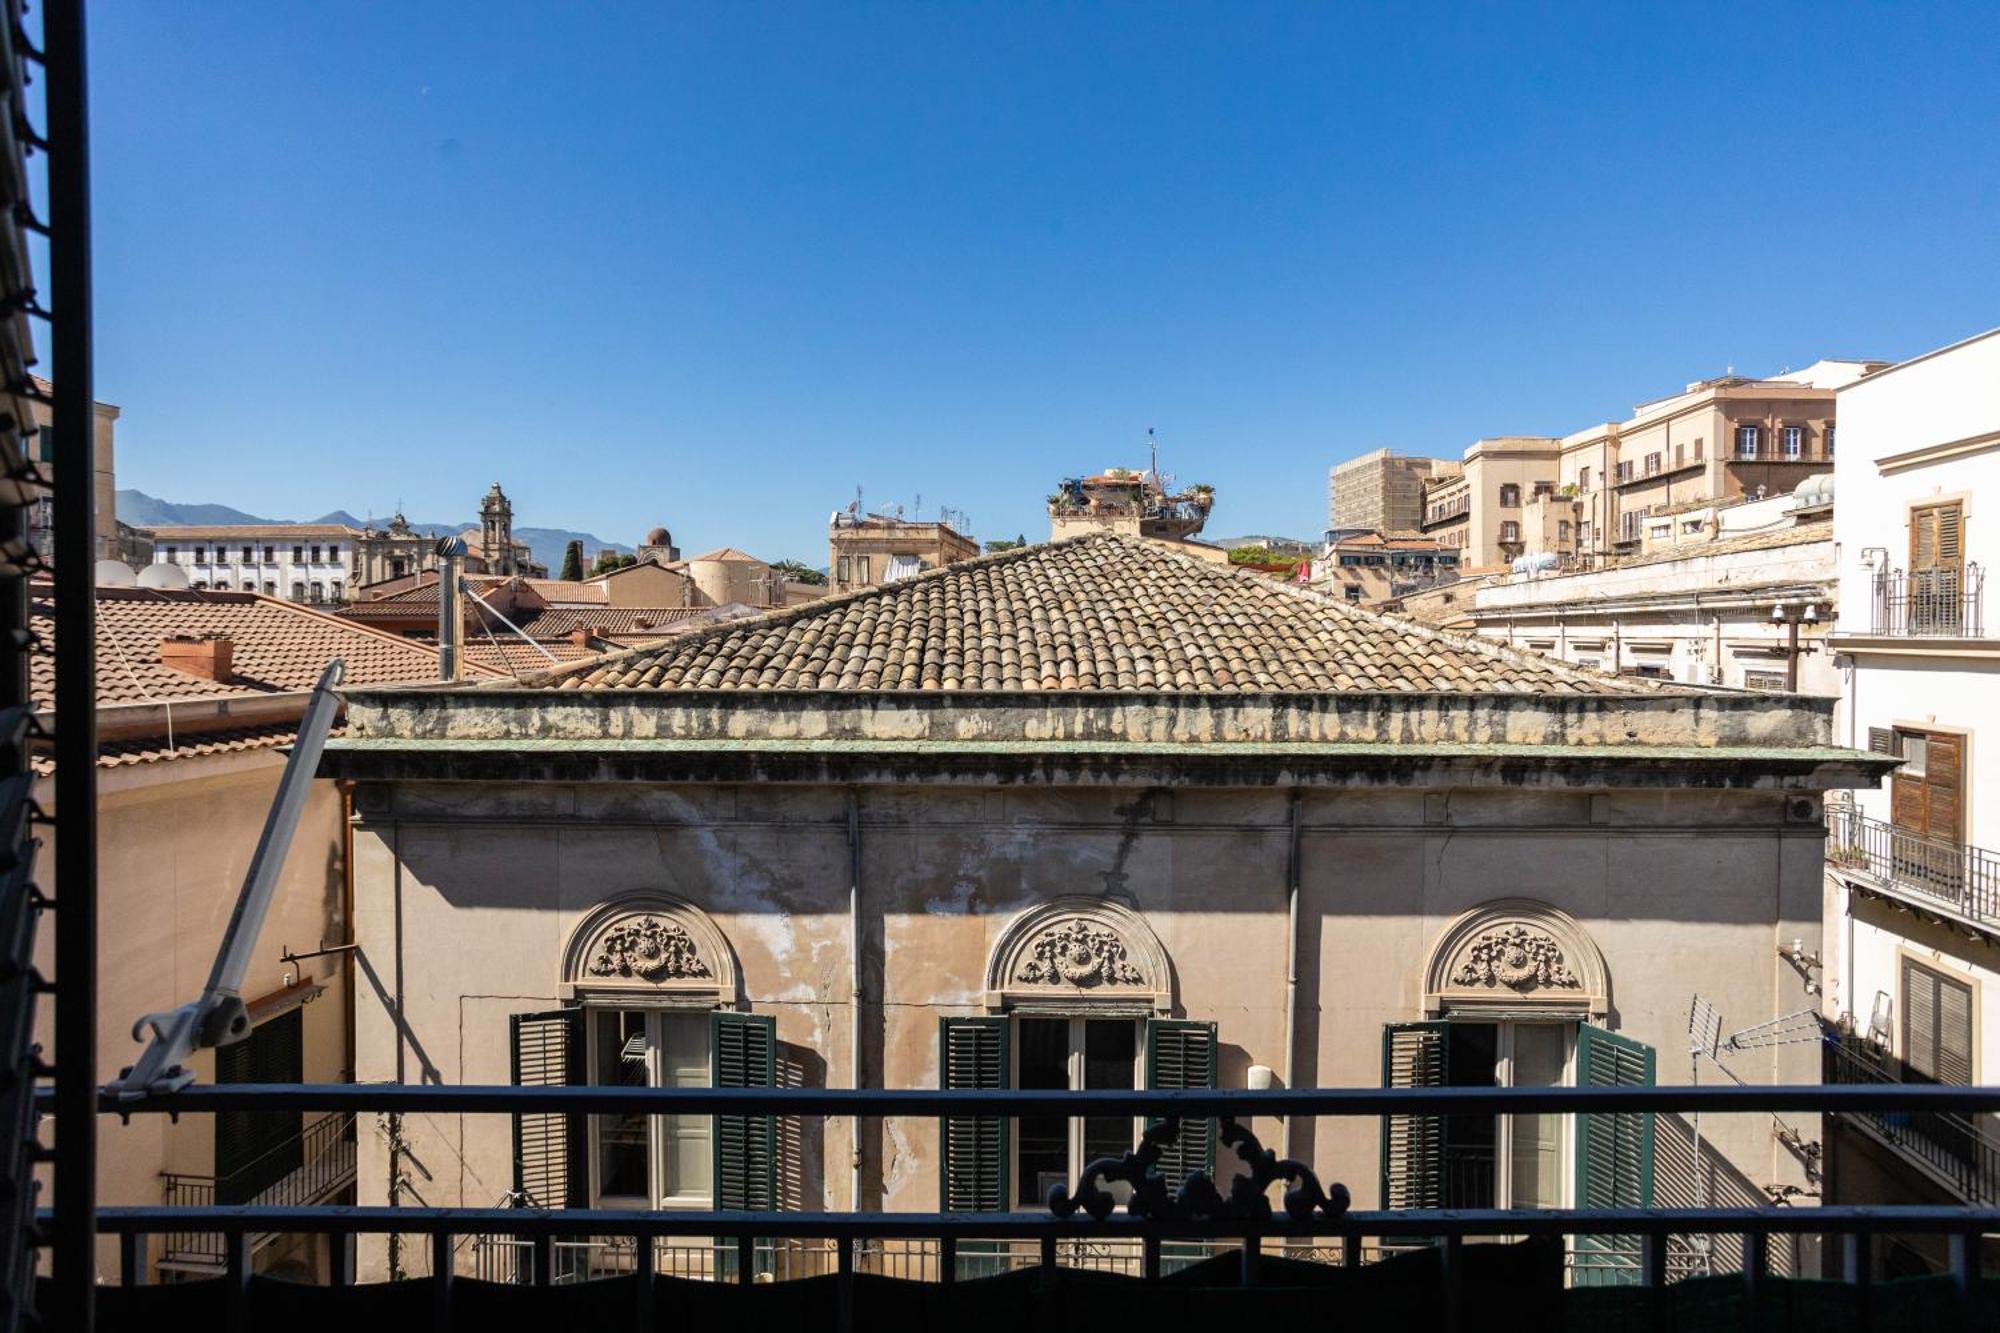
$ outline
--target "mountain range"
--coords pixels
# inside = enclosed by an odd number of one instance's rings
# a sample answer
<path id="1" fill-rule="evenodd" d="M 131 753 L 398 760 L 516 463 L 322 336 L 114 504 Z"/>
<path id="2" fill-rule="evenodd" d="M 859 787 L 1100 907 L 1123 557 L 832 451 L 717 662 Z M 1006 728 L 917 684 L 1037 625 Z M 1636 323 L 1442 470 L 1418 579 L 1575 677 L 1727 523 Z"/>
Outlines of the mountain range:
<path id="1" fill-rule="evenodd" d="M 306 520 L 263 518 L 225 505 L 212 503 L 184 503 L 162 500 L 137 490 L 123 489 L 116 491 L 116 515 L 119 520 L 134 527 L 189 524 L 210 525 L 266 525 L 295 522 L 344 525 L 361 529 L 370 523 L 341 508 Z M 514 532 L 515 539 L 528 544 L 536 561 L 557 572 L 569 541 L 581 540 L 586 568 L 604 551 L 631 555 L 634 548 L 584 532 L 551 528 L 516 526 Z M 455 523 L 411 523 L 412 530 L 437 537 L 478 527 L 478 520 Z M 386 525 L 386 519 L 374 519 L 376 526 Z"/>

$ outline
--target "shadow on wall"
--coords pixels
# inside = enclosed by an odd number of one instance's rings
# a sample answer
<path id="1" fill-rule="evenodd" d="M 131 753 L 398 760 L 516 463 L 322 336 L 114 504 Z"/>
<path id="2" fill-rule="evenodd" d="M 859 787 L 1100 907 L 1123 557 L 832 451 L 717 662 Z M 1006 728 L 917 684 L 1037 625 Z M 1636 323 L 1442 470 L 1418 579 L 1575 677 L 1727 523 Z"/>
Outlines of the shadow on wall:
<path id="1" fill-rule="evenodd" d="M 778 1158 L 777 1205 L 783 1211 L 821 1211 L 829 1207 L 823 1164 L 826 1117 L 781 1116 L 776 1123 Z M 778 1043 L 775 1081 L 782 1088 L 825 1088 L 828 1064 L 817 1051 L 791 1043 Z"/>

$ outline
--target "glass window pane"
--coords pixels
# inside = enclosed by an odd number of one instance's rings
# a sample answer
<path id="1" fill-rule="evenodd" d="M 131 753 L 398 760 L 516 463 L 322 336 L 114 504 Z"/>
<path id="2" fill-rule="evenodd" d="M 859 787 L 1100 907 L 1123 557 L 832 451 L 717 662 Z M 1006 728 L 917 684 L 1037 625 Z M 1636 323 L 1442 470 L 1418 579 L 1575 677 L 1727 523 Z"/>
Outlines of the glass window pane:
<path id="1" fill-rule="evenodd" d="M 643 1114 L 621 1114 L 594 1116 L 596 1145 L 596 1185 L 600 1199 L 634 1199 L 649 1204 L 648 1171 L 648 1134 Z M 599 1086 L 643 1087 L 649 1083 L 644 1013 L 628 1011 L 599 1011 L 592 1014 L 593 1040 L 592 1081 Z"/>
<path id="2" fill-rule="evenodd" d="M 1495 1204 L 1497 1116 L 1460 1115 L 1445 1118 L 1444 1137 L 1445 1206 L 1467 1208 L 1491 1207 Z M 1494 1023 L 1452 1022 L 1447 1027 L 1449 1086 L 1495 1086 L 1496 1080 L 1499 1027 Z"/>
<path id="3" fill-rule="evenodd" d="M 1518 1208 L 1545 1208 L 1561 1206 L 1561 1166 L 1562 1117 L 1556 1113 L 1518 1114 L 1511 1117 L 1512 1206 Z M 1551 1087 L 1563 1084 L 1566 1041 L 1566 1027 L 1552 1024 L 1520 1024 L 1514 1030 L 1513 1087 Z"/>
<path id="4" fill-rule="evenodd" d="M 1054 1184 L 1068 1182 L 1068 1124 L 1062 1117 L 1023 1117 L 1017 1121 L 1017 1197 L 1021 1207 L 1040 1207 Z M 1021 1018 L 1016 1025 L 1018 1042 L 1017 1087 L 1024 1089 L 1067 1089 L 1069 1085 L 1069 1020 L 1060 1018 Z"/>
<path id="5" fill-rule="evenodd" d="M 669 1115 L 657 1117 L 662 1146 L 662 1198 L 706 1200 L 712 1193 L 712 1155 L 710 1141 L 713 1119 L 705 1115 Z M 660 1082 L 663 1087 L 697 1088 L 710 1086 L 709 1017 L 705 1014 L 665 1014 L 658 1016 Z"/>
<path id="6" fill-rule="evenodd" d="M 1134 1090 L 1138 1025 L 1130 1019 L 1088 1021 L 1084 1024 L 1084 1087 L 1088 1089 Z M 1083 1162 L 1075 1164 L 1079 1176 L 1082 1167 L 1095 1158 L 1121 1156 L 1136 1143 L 1136 1121 L 1131 1117 L 1084 1117 Z M 1130 1186 L 1119 1181 L 1108 1187 L 1121 1204 L 1129 1197 Z"/>

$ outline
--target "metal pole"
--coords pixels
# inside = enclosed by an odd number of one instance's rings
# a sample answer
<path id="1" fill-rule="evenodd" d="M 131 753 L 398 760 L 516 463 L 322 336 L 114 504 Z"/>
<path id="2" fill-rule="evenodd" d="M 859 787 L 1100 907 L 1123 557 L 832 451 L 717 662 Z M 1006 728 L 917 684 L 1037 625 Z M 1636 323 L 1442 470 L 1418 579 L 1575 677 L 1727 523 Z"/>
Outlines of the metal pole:
<path id="1" fill-rule="evenodd" d="M 1798 688 L 1800 648 L 1799 644 L 1800 620 L 1795 617 L 1788 619 L 1787 674 L 1787 693 L 1796 693 Z"/>
<path id="2" fill-rule="evenodd" d="M 49 0 L 44 11 L 51 288 L 55 449 L 53 550 L 56 588 L 56 926 L 55 959 L 56 1134 L 51 1325 L 73 1333 L 94 1329 L 96 1265 L 97 908 L 95 626 L 94 584 L 96 544 L 90 204 L 84 7 L 81 0 Z"/>

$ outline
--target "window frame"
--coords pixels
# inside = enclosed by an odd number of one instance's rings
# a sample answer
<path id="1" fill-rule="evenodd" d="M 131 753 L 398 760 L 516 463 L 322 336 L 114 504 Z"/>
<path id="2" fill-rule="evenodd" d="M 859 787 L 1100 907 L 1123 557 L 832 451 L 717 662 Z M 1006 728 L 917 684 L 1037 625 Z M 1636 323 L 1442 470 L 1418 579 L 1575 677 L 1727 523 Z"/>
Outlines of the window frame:
<path id="1" fill-rule="evenodd" d="M 634 1211 L 713 1211 L 717 1186 L 712 1171 L 706 1196 L 688 1194 L 664 1195 L 663 1115 L 646 1116 L 648 1196 L 606 1195 L 599 1188 L 602 1115 L 586 1115 L 585 1194 L 590 1207 Z M 584 1027 L 584 1075 L 588 1086 L 600 1086 L 598 1024 L 617 1014 L 641 1014 L 645 1020 L 647 1087 L 661 1087 L 661 1032 L 666 1020 L 679 1020 L 698 1029 L 706 1055 L 706 1086 L 715 1086 L 715 1047 L 711 1029 L 712 1011 L 706 1008 L 603 1002 L 581 1004 Z M 712 1155 L 716 1132 L 715 1117 L 707 1115 L 706 1148 Z"/>
<path id="2" fill-rule="evenodd" d="M 1738 424 L 1735 429 L 1735 455 L 1738 460 L 1749 461 L 1760 458 L 1762 441 L 1761 426 L 1754 424 Z"/>
<path id="3" fill-rule="evenodd" d="M 1009 1028 L 1007 1086 L 1019 1090 L 1021 1063 L 1026 1044 L 1020 1026 L 1025 1021 L 1061 1021 L 1067 1024 L 1066 1071 L 1069 1091 L 1085 1090 L 1087 1025 L 1091 1023 L 1124 1023 L 1132 1030 L 1134 1051 L 1131 1087 L 1136 1090 L 1146 1086 L 1146 1018 L 1117 1013 L 1039 1013 L 1032 1010 L 1018 1010 L 1008 1014 Z M 1020 1117 L 1008 1117 L 1007 1133 L 1012 1145 L 1006 1185 L 1010 1211 L 1032 1211 L 1046 1207 L 1046 1197 L 1027 1200 L 1020 1198 L 1023 1153 Z M 1084 1149 L 1085 1115 L 1065 1116 L 1068 1168 L 1064 1183 L 1073 1189 L 1088 1161 Z M 1136 1148 L 1142 1130 L 1140 1117 L 1132 1117 L 1128 1148 Z"/>

